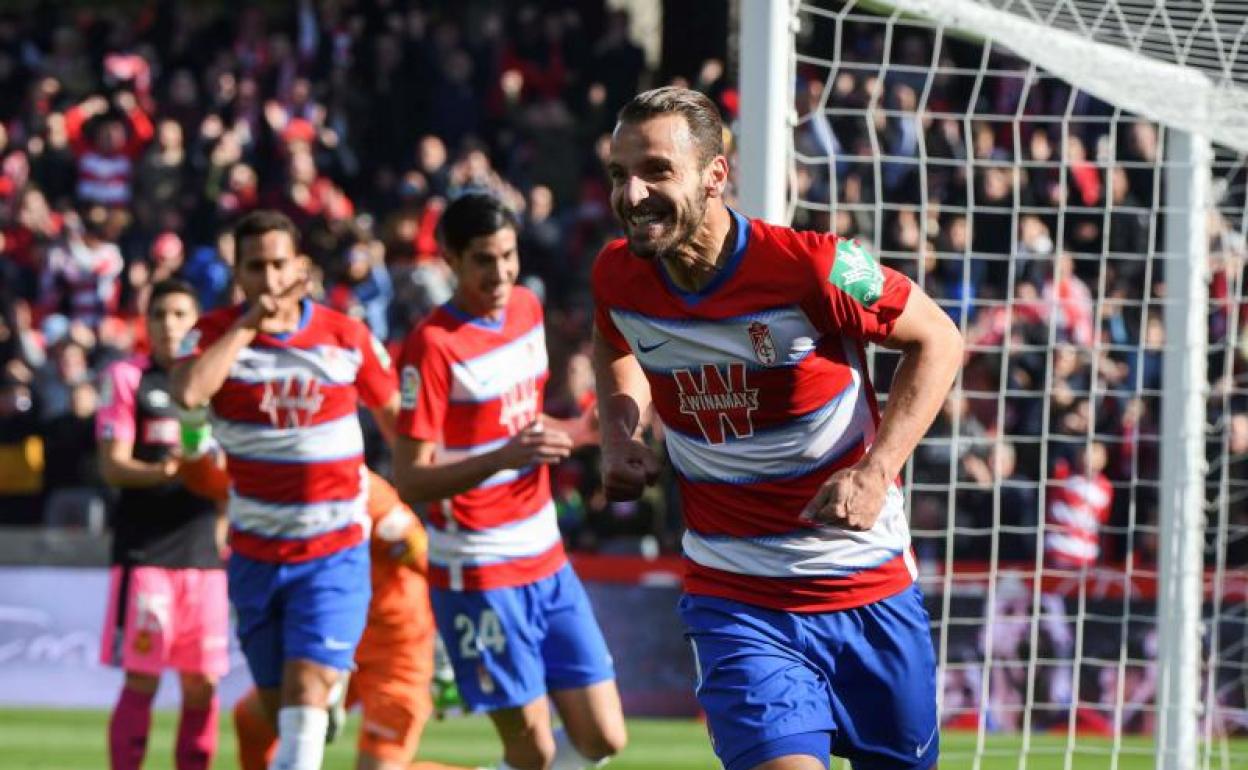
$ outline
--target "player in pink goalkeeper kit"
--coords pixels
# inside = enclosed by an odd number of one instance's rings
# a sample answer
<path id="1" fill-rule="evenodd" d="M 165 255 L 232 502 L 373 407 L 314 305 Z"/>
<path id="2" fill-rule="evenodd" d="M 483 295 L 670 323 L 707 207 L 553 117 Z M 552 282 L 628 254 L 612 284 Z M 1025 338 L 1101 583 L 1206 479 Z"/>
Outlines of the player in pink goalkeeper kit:
<path id="1" fill-rule="evenodd" d="M 218 711 L 216 684 L 228 669 L 228 610 L 225 575 L 216 537 L 218 516 L 216 503 L 190 493 L 178 480 L 179 411 L 171 396 L 169 368 L 183 338 L 195 324 L 199 309 L 193 288 L 173 279 L 154 285 L 145 314 L 151 353 L 117 362 L 104 370 L 101 405 L 95 420 L 102 476 L 120 490 L 113 537 L 109 595 L 101 659 L 126 671 L 125 683 L 109 723 L 110 769 L 138 770 L 145 758 L 153 700 L 164 670 L 178 671 L 183 701 L 175 753 L 176 770 L 206 770 L 216 750 Z"/>
<path id="2" fill-rule="evenodd" d="M 608 245 L 597 258 L 592 279 L 596 308 L 595 363 L 602 429 L 604 485 L 611 499 L 633 499 L 656 477 L 657 463 L 637 437 L 650 405 L 663 425 L 669 459 L 678 478 L 687 530 L 683 542 L 687 571 L 681 611 L 699 667 L 697 690 L 719 758 L 729 770 L 801 770 L 826 767 L 829 753 L 850 758 L 856 770 L 925 770 L 936 765 L 938 750 L 934 657 L 897 476 L 942 403 L 961 360 L 961 339 L 948 317 L 905 277 L 880 265 L 861 243 L 827 234 L 803 233 L 746 218 L 724 205 L 728 170 L 719 115 L 709 99 L 688 89 L 662 88 L 636 96 L 620 113 L 609 160 L 613 208 L 628 237 Z M 882 415 L 867 374 L 865 344 L 876 343 L 905 351 Z"/>

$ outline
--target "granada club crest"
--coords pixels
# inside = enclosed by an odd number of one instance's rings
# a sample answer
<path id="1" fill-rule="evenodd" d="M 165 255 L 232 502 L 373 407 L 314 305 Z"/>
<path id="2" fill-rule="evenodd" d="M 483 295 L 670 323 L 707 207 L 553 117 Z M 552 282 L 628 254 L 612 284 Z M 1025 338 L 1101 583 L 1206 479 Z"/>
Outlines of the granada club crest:
<path id="1" fill-rule="evenodd" d="M 477 667 L 478 686 L 484 694 L 489 695 L 495 691 L 496 685 L 494 680 L 490 672 L 484 663 L 479 663 Z"/>
<path id="2" fill-rule="evenodd" d="M 757 360 L 765 366 L 773 366 L 777 360 L 775 344 L 767 324 L 756 321 L 749 324 L 747 329 Z"/>

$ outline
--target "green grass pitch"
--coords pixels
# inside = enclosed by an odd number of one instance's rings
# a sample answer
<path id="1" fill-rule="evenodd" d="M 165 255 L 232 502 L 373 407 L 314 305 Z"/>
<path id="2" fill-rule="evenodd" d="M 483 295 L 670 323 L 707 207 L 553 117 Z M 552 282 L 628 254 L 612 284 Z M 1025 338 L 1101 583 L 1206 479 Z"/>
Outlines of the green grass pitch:
<path id="1" fill-rule="evenodd" d="M 72 711 L 0 709 L 0 766 L 7 770 L 107 770 L 105 736 L 108 714 L 103 711 Z M 610 766 L 611 770 L 714 770 L 719 767 L 710 749 L 703 724 L 690 720 L 635 719 L 630 721 L 630 746 Z M 479 716 L 430 723 L 421 750 L 421 758 L 476 766 L 492 766 L 500 756 L 489 722 Z M 1111 744 L 1106 740 L 1080 738 L 1069 766 L 1075 770 L 1151 770 L 1154 766 L 1149 739 L 1127 739 L 1115 765 L 1110 761 Z M 163 711 L 156 714 L 145 770 L 171 770 L 176 713 Z M 979 770 L 1018 770 L 1021 738 L 1014 736 L 988 736 Z M 1035 736 L 1026 765 L 1030 770 L 1060 770 L 1065 767 L 1066 737 Z M 943 734 L 941 770 L 972 769 L 976 737 L 973 733 L 954 732 Z M 328 748 L 324 770 L 352 770 L 356 717 L 346 736 Z M 227 713 L 223 713 L 220 751 L 214 766 L 218 770 L 236 769 L 234 740 Z M 1230 767 L 1248 758 L 1248 742 L 1240 741 L 1222 748 L 1232 757 Z M 1218 751 L 1212 766 L 1223 767 Z M 834 770 L 848 770 L 838 762 Z"/>

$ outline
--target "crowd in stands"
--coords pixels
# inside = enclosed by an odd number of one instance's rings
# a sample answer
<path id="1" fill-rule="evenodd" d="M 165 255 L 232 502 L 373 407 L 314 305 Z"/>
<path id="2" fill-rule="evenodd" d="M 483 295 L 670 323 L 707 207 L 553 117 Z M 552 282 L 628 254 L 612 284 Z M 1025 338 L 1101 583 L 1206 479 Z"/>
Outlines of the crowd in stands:
<path id="1" fill-rule="evenodd" d="M 552 359 L 549 412 L 567 415 L 585 407 L 593 386 L 586 350 L 592 315 L 586 280 L 593 257 L 615 231 L 602 164 L 617 107 L 640 88 L 659 83 L 628 31 L 629 17 L 600 3 L 423 3 L 375 0 L 302 0 L 288 9 L 161 2 L 106 10 L 41 5 L 37 14 L 0 19 L 0 524 L 106 526 L 110 499 L 95 468 L 92 420 L 100 396 L 96 375 L 108 362 L 142 347 L 144 298 L 154 282 L 175 275 L 192 283 L 205 310 L 232 302 L 230 225 L 241 214 L 260 207 L 280 209 L 300 225 L 319 300 L 366 320 L 377 337 L 392 346 L 453 290 L 435 235 L 444 202 L 470 187 L 493 190 L 520 213 L 523 280 L 545 301 Z M 805 201 L 839 200 L 836 218 L 799 205 L 795 225 L 861 237 L 935 296 L 963 326 L 969 343 L 962 395 L 951 399 L 913 465 L 912 513 L 921 557 L 942 557 L 953 476 L 958 555 L 985 554 L 993 526 L 1002 524 L 1001 558 L 1033 560 L 1042 508 L 1039 479 L 1105 478 L 1111 491 L 1101 543 L 1109 558 L 1152 557 L 1157 501 L 1161 314 L 1166 279 L 1159 260 L 1144 259 L 1161 237 L 1149 212 L 1159 204 L 1159 132 L 1146 121 L 1111 121 L 1107 105 L 1051 80 L 1001 77 L 978 89 L 969 78 L 920 74 L 932 55 L 932 40 L 915 31 L 885 49 L 882 28 L 864 27 L 842 54 L 847 63 L 832 80 L 814 64 L 799 68 L 797 150 L 835 161 L 798 165 L 794 191 Z M 593 456 L 581 456 L 554 475 L 562 522 L 573 546 L 610 549 L 615 535 L 652 535 L 659 548 L 675 550 L 680 528 L 670 483 L 635 505 L 609 505 L 598 490 Z M 1225 447 L 1248 478 L 1247 354 L 1242 346 L 1211 361 L 1215 391 L 1210 417 L 1231 437 Z M 1211 249 L 1214 344 L 1248 337 L 1242 297 L 1243 243 L 1221 236 Z M 733 125 L 739 100 L 723 63 L 714 59 L 683 81 L 711 94 Z M 978 66 L 974 44 L 955 42 L 942 49 L 941 69 Z M 955 119 L 977 93 L 977 113 L 1003 115 L 1001 121 Z M 1231 521 L 1248 525 L 1248 502 L 1231 505 Z M 375 440 L 369 461 L 385 470 L 385 449 Z M 814 113 L 826 87 L 835 112 Z M 1090 118 L 1063 132 L 1066 113 Z M 1248 563 L 1248 539 L 1229 544 Z M 1003 116 L 1027 115 L 1020 132 Z"/>
<path id="2" fill-rule="evenodd" d="M 920 283 L 962 326 L 969 351 L 960 384 L 912 462 L 912 521 L 919 558 L 940 565 L 951 542 L 956 557 L 988 561 L 997 541 L 996 557 L 1027 567 L 1043 542 L 1046 564 L 1076 571 L 1084 565 L 1156 564 L 1166 272 L 1193 268 L 1164 254 L 1164 133 L 1156 124 L 1121 111 L 1001 51 L 945 35 L 938 49 L 930 33 L 898 26 L 889 37 L 883 23 L 849 21 L 834 50 L 832 22 L 810 14 L 799 44 L 797 100 L 797 199 L 796 225 L 858 237 L 879 246 L 885 262 Z M 1243 291 L 1248 253 L 1242 232 L 1246 182 L 1243 166 L 1222 154 L 1214 171 L 1223 194 L 1209 220 L 1209 517 L 1226 516 L 1228 541 L 1205 549 L 1210 565 L 1224 547 L 1230 564 L 1248 565 L 1248 447 L 1248 308 Z M 834 217 L 818 204 L 834 199 L 840 203 Z M 1225 468 L 1228 496 L 1215 494 Z M 839 67 L 820 65 L 835 49 Z M 896 356 L 877 356 L 886 373 Z"/>

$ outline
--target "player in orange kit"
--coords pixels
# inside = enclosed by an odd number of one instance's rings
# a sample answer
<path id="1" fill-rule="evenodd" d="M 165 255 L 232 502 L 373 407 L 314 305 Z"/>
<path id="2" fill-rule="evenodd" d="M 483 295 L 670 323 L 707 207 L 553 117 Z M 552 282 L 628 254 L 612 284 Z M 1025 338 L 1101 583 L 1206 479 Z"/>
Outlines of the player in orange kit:
<path id="1" fill-rule="evenodd" d="M 452 766 L 429 762 L 411 764 L 424 726 L 432 711 L 433 646 L 436 633 L 424 574 L 426 567 L 426 539 L 423 526 L 387 481 L 370 471 L 367 511 L 373 526 L 370 544 L 372 594 L 365 631 L 355 655 L 356 669 L 349 682 L 345 706 L 361 705 L 362 715 L 356 770 L 457 770 Z M 241 770 L 266 770 L 276 744 L 276 734 L 253 689 L 233 707 Z M 198 493 L 221 497 L 226 494 L 225 477 L 211 458 L 184 464 L 183 481 Z"/>

